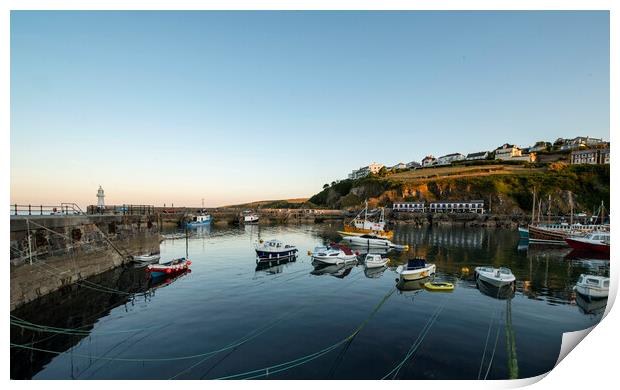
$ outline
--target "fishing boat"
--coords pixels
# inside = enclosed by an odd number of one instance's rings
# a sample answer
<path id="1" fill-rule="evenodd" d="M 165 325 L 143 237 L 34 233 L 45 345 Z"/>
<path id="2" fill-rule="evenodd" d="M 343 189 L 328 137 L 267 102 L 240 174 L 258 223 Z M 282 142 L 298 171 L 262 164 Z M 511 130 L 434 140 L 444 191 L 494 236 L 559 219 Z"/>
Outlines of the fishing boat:
<path id="1" fill-rule="evenodd" d="M 370 248 L 385 248 L 401 250 L 407 250 L 409 246 L 405 245 L 398 245 L 391 242 L 391 241 L 384 237 L 373 234 L 364 234 L 359 236 L 347 236 L 343 237 L 343 241 L 347 242 L 349 244 L 354 246 L 358 246 Z"/>
<path id="2" fill-rule="evenodd" d="M 358 253 L 353 251 L 349 248 L 343 245 L 333 243 L 328 246 L 322 247 L 317 247 L 309 254 L 313 259 L 321 262 L 327 264 L 341 264 L 346 262 L 353 261 L 357 260 Z"/>
<path id="3" fill-rule="evenodd" d="M 158 261 L 159 261 L 160 257 L 161 257 L 159 253 L 149 253 L 147 254 L 132 256 L 132 260 L 135 262 L 144 263 L 154 263 Z"/>
<path id="4" fill-rule="evenodd" d="M 366 268 L 381 268 L 385 266 L 389 263 L 390 259 L 389 258 L 385 258 L 378 254 L 367 254 L 365 258 L 365 264 Z"/>
<path id="5" fill-rule="evenodd" d="M 508 285 L 515 282 L 516 279 L 512 272 L 509 268 L 505 267 L 496 268 L 492 267 L 485 266 L 481 267 L 476 267 L 475 270 L 476 279 L 478 279 L 497 287 Z"/>
<path id="6" fill-rule="evenodd" d="M 185 224 L 189 227 L 195 227 L 199 226 L 208 225 L 211 223 L 212 219 L 211 215 L 202 213 L 200 214 L 192 217 L 191 220 Z"/>
<path id="7" fill-rule="evenodd" d="M 409 259 L 407 265 L 400 265 L 396 270 L 397 274 L 399 274 L 401 279 L 408 280 L 416 280 L 431 276 L 435 274 L 436 268 L 435 264 L 427 264 L 425 259 L 421 258 L 415 258 L 413 259 Z"/>
<path id="8" fill-rule="evenodd" d="M 246 224 L 251 224 L 258 223 L 259 221 L 259 215 L 249 210 L 247 210 L 243 212 L 243 222 Z"/>
<path id="9" fill-rule="evenodd" d="M 453 291 L 455 287 L 453 283 L 445 282 L 434 281 L 430 282 L 426 282 L 424 285 L 425 289 L 429 290 L 430 291 L 438 291 L 449 292 Z"/>
<path id="10" fill-rule="evenodd" d="M 385 212 L 383 208 L 381 208 L 380 216 L 377 222 L 370 221 L 368 218 L 368 203 L 366 200 L 364 209 L 348 224 L 344 225 L 344 231 L 338 232 L 344 235 L 349 235 L 354 236 L 368 234 L 372 234 L 389 239 L 393 239 L 393 232 L 386 230 L 385 216 Z M 361 218 L 363 213 L 363 219 Z"/>
<path id="11" fill-rule="evenodd" d="M 610 253 L 610 234 L 605 232 L 594 232 L 582 237 L 577 236 L 573 236 L 565 238 L 566 243 L 572 248 L 576 250 L 583 251 L 593 251 L 606 253 Z"/>
<path id="12" fill-rule="evenodd" d="M 585 274 L 581 274 L 576 284 L 573 289 L 578 293 L 587 298 L 592 299 L 602 299 L 608 297 L 610 280 L 608 277 L 593 275 Z"/>
<path id="13" fill-rule="evenodd" d="M 520 227 L 518 227 L 518 230 L 520 239 L 528 239 L 529 237 L 529 232 L 528 228 Z"/>
<path id="14" fill-rule="evenodd" d="M 191 261 L 184 258 L 179 258 L 165 263 L 159 264 L 152 264 L 148 265 L 147 270 L 151 277 L 158 277 L 166 275 L 170 275 L 178 273 L 183 272 L 189 269 L 189 265 L 191 265 Z"/>
<path id="15" fill-rule="evenodd" d="M 290 257 L 296 255 L 298 250 L 295 246 L 286 244 L 279 240 L 274 239 L 272 240 L 264 241 L 260 240 L 255 246 L 256 255 L 259 260 L 263 260 L 276 259 Z"/>

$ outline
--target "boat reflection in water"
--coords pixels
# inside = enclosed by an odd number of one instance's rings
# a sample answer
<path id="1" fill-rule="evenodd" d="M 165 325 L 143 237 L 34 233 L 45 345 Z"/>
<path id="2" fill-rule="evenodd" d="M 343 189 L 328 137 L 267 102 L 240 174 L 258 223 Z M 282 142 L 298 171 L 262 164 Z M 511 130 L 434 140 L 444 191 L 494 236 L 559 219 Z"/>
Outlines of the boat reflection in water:
<path id="1" fill-rule="evenodd" d="M 364 246 L 355 246 L 354 249 L 363 257 L 367 254 L 376 254 L 385 255 L 390 251 L 389 248 L 371 248 Z"/>
<path id="2" fill-rule="evenodd" d="M 589 259 L 610 261 L 610 254 L 608 253 L 594 251 L 590 251 L 580 250 L 574 249 L 564 256 L 565 258 L 571 260 L 589 260 Z"/>
<path id="3" fill-rule="evenodd" d="M 425 289 L 424 284 L 432 280 L 432 277 L 426 277 L 421 279 L 413 280 L 408 281 L 402 278 L 397 279 L 397 288 L 401 294 L 405 292 L 416 291 L 420 291 Z"/>
<path id="4" fill-rule="evenodd" d="M 485 295 L 497 299 L 504 300 L 509 299 L 514 297 L 515 293 L 515 284 L 504 285 L 500 287 L 494 286 L 478 278 L 476 282 L 478 290 Z"/>
<path id="5" fill-rule="evenodd" d="M 608 299 L 607 298 L 599 299 L 590 299 L 587 297 L 585 297 L 578 293 L 575 293 L 575 300 L 578 307 L 583 314 L 590 315 L 599 315 L 603 314 L 606 308 Z"/>
<path id="6" fill-rule="evenodd" d="M 287 257 L 286 257 L 275 260 L 257 260 L 255 271 L 258 272 L 264 272 L 268 274 L 277 274 L 282 273 L 287 263 L 288 264 L 294 262 L 298 259 L 296 255 L 292 255 Z"/>
<path id="7" fill-rule="evenodd" d="M 322 263 L 323 262 L 313 261 L 312 264 L 314 269 L 309 273 L 316 276 L 326 275 L 330 275 L 342 279 L 349 275 L 356 264 L 357 266 L 357 261 L 353 261 L 345 263 L 339 264 L 330 265 Z"/>
<path id="8" fill-rule="evenodd" d="M 380 278 L 388 267 L 387 266 L 384 266 L 380 267 L 370 268 L 364 267 L 364 273 L 367 278 L 376 279 L 376 278 Z"/>

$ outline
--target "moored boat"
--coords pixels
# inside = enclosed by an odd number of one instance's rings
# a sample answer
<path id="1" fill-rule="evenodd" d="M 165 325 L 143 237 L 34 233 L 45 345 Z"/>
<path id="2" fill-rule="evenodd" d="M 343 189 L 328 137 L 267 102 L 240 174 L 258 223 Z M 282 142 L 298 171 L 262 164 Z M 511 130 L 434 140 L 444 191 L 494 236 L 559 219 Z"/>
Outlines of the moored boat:
<path id="1" fill-rule="evenodd" d="M 409 259 L 407 265 L 401 265 L 395 270 L 400 276 L 401 279 L 408 280 L 416 280 L 431 276 L 435 274 L 436 270 L 435 264 L 427 264 L 425 259 L 421 258 L 416 258 L 412 259 Z"/>
<path id="2" fill-rule="evenodd" d="M 571 247 L 576 250 L 583 251 L 594 251 L 606 253 L 610 253 L 610 234 L 603 232 L 594 232 L 582 237 L 577 236 L 573 236 L 565 238 L 566 243 Z"/>
<path id="3" fill-rule="evenodd" d="M 493 267 L 484 266 L 480 267 L 476 267 L 475 272 L 476 278 L 483 281 L 488 283 L 496 287 L 500 287 L 506 285 L 514 283 L 516 279 L 512 272 L 509 268 L 505 267 L 495 268 Z"/>
<path id="4" fill-rule="evenodd" d="M 247 210 L 243 212 L 243 222 L 246 224 L 251 224 L 258 223 L 260 218 L 259 215 L 249 210 Z"/>
<path id="5" fill-rule="evenodd" d="M 518 227 L 518 230 L 520 239 L 528 239 L 529 237 L 529 232 L 528 228 L 520 227 Z"/>
<path id="6" fill-rule="evenodd" d="M 359 246 L 369 248 L 383 248 L 403 250 L 407 250 L 409 246 L 405 245 L 398 245 L 393 243 L 386 238 L 373 234 L 363 234 L 365 235 L 353 236 L 345 236 L 342 240 L 353 246 Z"/>
<path id="7" fill-rule="evenodd" d="M 313 259 L 327 264 L 341 264 L 345 262 L 357 260 L 358 253 L 353 251 L 349 248 L 343 245 L 333 243 L 328 246 L 322 247 L 317 247 L 309 254 Z"/>
<path id="8" fill-rule="evenodd" d="M 602 299 L 608 297 L 609 290 L 610 278 L 602 276 L 593 275 L 585 274 L 581 274 L 576 284 L 573 289 L 578 293 L 585 297 L 592 299 Z"/>
<path id="9" fill-rule="evenodd" d="M 143 263 L 154 263 L 158 261 L 159 261 L 160 257 L 161 257 L 159 253 L 149 253 L 147 254 L 132 256 L 132 260 L 136 262 Z"/>
<path id="10" fill-rule="evenodd" d="M 211 223 L 212 219 L 211 215 L 203 213 L 200 214 L 192 217 L 191 216 L 191 220 L 190 220 L 186 223 L 188 227 L 195 227 L 199 226 L 208 225 Z"/>
<path id="11" fill-rule="evenodd" d="M 259 260 L 264 260 L 277 259 L 289 257 L 296 255 L 298 250 L 295 246 L 286 244 L 279 240 L 273 239 L 274 240 L 263 241 L 259 241 L 259 243 L 255 244 L 255 248 L 256 254 Z"/>
<path id="12" fill-rule="evenodd" d="M 161 276 L 174 274 L 178 273 L 183 272 L 189 269 L 189 265 L 191 265 L 191 261 L 184 258 L 179 258 L 165 263 L 157 264 L 152 264 L 148 265 L 147 270 L 152 277 L 157 277 Z"/>
<path id="13" fill-rule="evenodd" d="M 429 290 L 430 291 L 438 291 L 449 292 L 453 291 L 455 287 L 453 283 L 445 282 L 434 281 L 430 282 L 426 282 L 424 285 L 425 289 Z"/>
<path id="14" fill-rule="evenodd" d="M 365 264 L 366 268 L 380 268 L 386 266 L 388 262 L 389 264 L 390 259 L 382 257 L 380 254 L 367 254 L 365 258 Z"/>
<path id="15" fill-rule="evenodd" d="M 381 213 L 378 221 L 375 222 L 368 219 L 368 203 L 365 201 L 365 207 L 350 223 L 345 225 L 342 234 L 355 236 L 361 234 L 372 234 L 389 239 L 393 239 L 393 232 L 386 229 L 385 216 L 384 208 L 381 209 Z M 362 218 L 362 214 L 364 214 L 363 220 Z"/>

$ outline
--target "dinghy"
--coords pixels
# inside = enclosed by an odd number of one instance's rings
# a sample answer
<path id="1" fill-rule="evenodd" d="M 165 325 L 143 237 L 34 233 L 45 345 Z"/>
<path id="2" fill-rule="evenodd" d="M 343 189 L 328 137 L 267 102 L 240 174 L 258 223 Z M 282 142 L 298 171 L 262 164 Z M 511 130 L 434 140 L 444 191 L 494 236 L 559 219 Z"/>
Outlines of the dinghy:
<path id="1" fill-rule="evenodd" d="M 424 284 L 424 286 L 427 290 L 434 291 L 446 291 L 450 292 L 454 290 L 454 284 L 447 282 L 436 282 L 432 281 L 434 282 L 428 282 Z"/>
<path id="2" fill-rule="evenodd" d="M 158 262 L 160 258 L 160 254 L 156 253 L 155 254 L 151 253 L 148 253 L 148 254 L 132 256 L 132 260 L 139 263 L 154 263 Z"/>
<path id="3" fill-rule="evenodd" d="M 191 261 L 184 258 L 180 258 L 165 263 L 159 264 L 151 264 L 147 267 L 147 271 L 151 277 L 158 277 L 166 275 L 170 275 L 186 271 L 189 267 L 191 265 Z"/>
<path id="4" fill-rule="evenodd" d="M 608 297 L 610 280 L 608 277 L 584 274 L 581 274 L 576 284 L 573 289 L 578 293 L 583 296 L 592 299 L 602 299 Z"/>
<path id="5" fill-rule="evenodd" d="M 496 268 L 487 266 L 485 267 L 476 267 L 475 270 L 476 278 L 488 283 L 494 286 L 499 287 L 513 283 L 516 279 L 512 272 L 509 268 L 504 267 Z"/>
<path id="6" fill-rule="evenodd" d="M 421 258 L 409 259 L 407 265 L 404 266 L 402 265 L 397 268 L 396 272 L 400 275 L 401 279 L 408 280 L 416 280 L 431 276 L 435 274 L 436 270 L 435 264 L 427 264 L 425 259 Z"/>
<path id="7" fill-rule="evenodd" d="M 341 264 L 350 261 L 356 261 L 358 253 L 353 251 L 349 248 L 343 245 L 333 243 L 326 247 L 317 247 L 309 254 L 314 260 L 322 262 L 326 264 Z"/>
<path id="8" fill-rule="evenodd" d="M 391 260 L 388 258 L 383 258 L 381 255 L 377 254 L 367 254 L 365 258 L 365 264 L 366 268 L 380 268 L 386 266 L 386 264 Z"/>

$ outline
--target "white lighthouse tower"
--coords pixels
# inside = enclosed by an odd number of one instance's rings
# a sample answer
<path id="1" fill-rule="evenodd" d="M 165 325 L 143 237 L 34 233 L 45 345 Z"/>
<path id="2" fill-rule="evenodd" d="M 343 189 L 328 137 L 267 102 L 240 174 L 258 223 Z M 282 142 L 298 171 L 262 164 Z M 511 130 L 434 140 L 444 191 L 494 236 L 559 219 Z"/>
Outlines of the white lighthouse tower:
<path id="1" fill-rule="evenodd" d="M 98 201 L 97 204 L 97 208 L 101 210 L 105 209 L 104 196 L 104 191 L 100 185 L 97 194 Z"/>

